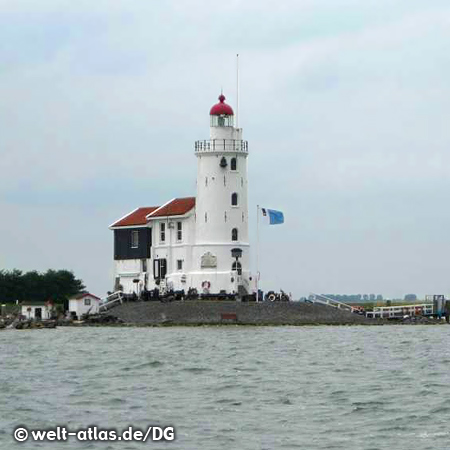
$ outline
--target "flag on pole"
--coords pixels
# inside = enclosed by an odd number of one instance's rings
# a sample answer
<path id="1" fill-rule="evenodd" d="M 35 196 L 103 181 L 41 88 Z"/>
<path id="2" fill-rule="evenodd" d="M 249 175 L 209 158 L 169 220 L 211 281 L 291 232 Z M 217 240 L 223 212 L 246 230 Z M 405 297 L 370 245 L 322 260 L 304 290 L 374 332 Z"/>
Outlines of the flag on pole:
<path id="1" fill-rule="evenodd" d="M 283 212 L 280 211 L 263 208 L 261 208 L 262 213 L 263 217 L 264 217 L 268 218 L 271 225 L 282 224 L 284 223 L 284 216 Z"/>

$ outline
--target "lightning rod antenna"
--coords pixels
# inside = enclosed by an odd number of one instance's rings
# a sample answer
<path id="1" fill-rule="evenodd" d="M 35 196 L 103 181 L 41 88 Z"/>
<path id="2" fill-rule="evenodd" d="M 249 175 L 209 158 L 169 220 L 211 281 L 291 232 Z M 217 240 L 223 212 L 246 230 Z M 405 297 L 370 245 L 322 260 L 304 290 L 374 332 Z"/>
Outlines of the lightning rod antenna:
<path id="1" fill-rule="evenodd" d="M 239 54 L 237 54 L 236 57 L 236 128 L 239 128 Z"/>

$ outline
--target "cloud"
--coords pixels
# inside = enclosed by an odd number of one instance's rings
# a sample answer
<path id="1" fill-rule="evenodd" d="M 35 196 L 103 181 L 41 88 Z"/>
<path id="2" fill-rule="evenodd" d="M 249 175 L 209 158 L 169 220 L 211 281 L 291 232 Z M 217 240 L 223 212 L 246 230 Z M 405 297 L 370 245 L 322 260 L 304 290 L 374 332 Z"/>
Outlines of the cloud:
<path id="1" fill-rule="evenodd" d="M 449 136 L 446 122 L 450 94 L 447 82 L 450 10 L 444 1 L 393 0 L 324 0 L 284 1 L 275 8 L 272 1 L 231 1 L 221 5 L 199 0 L 192 2 L 95 1 L 12 0 L 0 2 L 0 90 L 1 156 L 0 209 L 10 218 L 3 231 L 13 233 L 13 239 L 0 239 L 4 267 L 41 268 L 62 264 L 76 267 L 91 288 L 101 294 L 111 287 L 111 237 L 107 225 L 136 206 L 162 203 L 171 197 L 195 193 L 196 161 L 192 150 L 195 139 L 208 139 L 208 111 L 222 87 L 229 101 L 235 106 L 235 54 L 240 53 L 241 80 L 240 121 L 250 145 L 250 201 L 285 210 L 287 221 L 281 234 L 271 230 L 264 238 L 264 252 L 274 258 L 262 258 L 263 286 L 283 285 L 299 295 L 309 291 L 379 290 L 395 296 L 407 290 L 424 293 L 433 287 L 445 289 L 441 267 L 446 260 L 434 254 L 447 251 L 445 227 L 450 219 L 445 212 Z M 56 252 L 42 243 L 56 238 L 66 252 Z M 281 261 L 295 261 L 281 269 Z"/>

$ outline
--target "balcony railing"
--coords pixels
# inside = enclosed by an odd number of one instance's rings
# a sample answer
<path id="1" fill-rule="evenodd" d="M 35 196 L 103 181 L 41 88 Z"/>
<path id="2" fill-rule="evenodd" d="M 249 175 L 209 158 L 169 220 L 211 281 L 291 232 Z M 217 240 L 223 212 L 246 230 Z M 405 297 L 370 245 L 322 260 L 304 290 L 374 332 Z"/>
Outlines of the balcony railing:
<path id="1" fill-rule="evenodd" d="M 243 140 L 223 139 L 216 139 L 212 140 L 195 141 L 195 153 L 214 152 L 216 151 L 221 152 L 233 152 L 248 153 L 248 142 Z"/>

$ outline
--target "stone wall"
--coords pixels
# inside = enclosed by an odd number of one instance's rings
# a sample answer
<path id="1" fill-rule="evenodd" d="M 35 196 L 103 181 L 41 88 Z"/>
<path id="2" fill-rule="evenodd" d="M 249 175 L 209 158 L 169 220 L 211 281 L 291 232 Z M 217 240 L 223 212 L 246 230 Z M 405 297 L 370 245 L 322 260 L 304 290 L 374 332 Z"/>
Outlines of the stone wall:
<path id="1" fill-rule="evenodd" d="M 309 325 L 332 324 L 338 325 L 353 324 L 379 324 L 379 321 L 324 305 L 295 302 L 276 302 L 248 303 L 217 301 L 179 301 L 168 303 L 152 302 L 135 302 L 125 303 L 108 311 L 108 313 L 117 317 L 126 323 L 156 325 L 162 324 L 185 325 L 216 324 L 269 325 Z"/>

